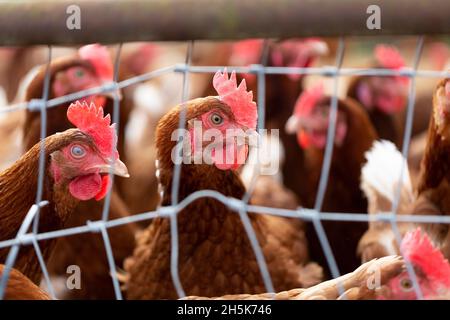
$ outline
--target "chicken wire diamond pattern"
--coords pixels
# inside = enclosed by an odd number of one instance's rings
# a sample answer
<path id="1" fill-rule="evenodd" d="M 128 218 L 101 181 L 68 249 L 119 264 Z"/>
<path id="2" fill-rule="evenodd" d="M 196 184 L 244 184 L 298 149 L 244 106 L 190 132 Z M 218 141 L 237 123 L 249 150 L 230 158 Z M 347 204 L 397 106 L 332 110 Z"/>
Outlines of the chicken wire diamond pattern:
<path id="1" fill-rule="evenodd" d="M 155 210 L 117 219 L 109 220 L 109 206 L 111 195 L 111 189 L 107 195 L 102 214 L 102 219 L 98 221 L 88 221 L 86 225 L 47 232 L 38 233 L 39 209 L 49 203 L 42 196 L 45 151 L 42 143 L 40 153 L 38 188 L 36 196 L 36 204 L 31 207 L 14 239 L 0 241 L 0 248 L 10 248 L 5 264 L 4 274 L 0 280 L 0 298 L 3 299 L 9 275 L 21 246 L 32 244 L 38 258 L 49 293 L 53 299 L 57 298 L 49 276 L 43 256 L 38 243 L 40 241 L 95 231 L 101 233 L 109 265 L 116 298 L 122 299 L 114 262 L 114 257 L 107 231 L 110 228 L 163 216 L 171 220 L 171 273 L 175 288 L 180 298 L 185 296 L 178 272 L 178 247 L 177 214 L 195 200 L 206 197 L 213 198 L 227 206 L 239 215 L 252 245 L 267 292 L 274 292 L 272 283 L 262 251 L 248 217 L 248 212 L 295 218 L 313 222 L 333 277 L 341 276 L 322 225 L 322 221 L 353 221 L 358 222 L 381 221 L 390 222 L 394 231 L 397 244 L 400 248 L 401 237 L 397 226 L 397 222 L 434 223 L 450 224 L 450 216 L 414 215 L 396 215 L 400 197 L 401 183 L 398 187 L 391 212 L 369 215 L 365 213 L 346 213 L 322 212 L 321 209 L 328 181 L 332 155 L 337 116 L 339 79 L 343 76 L 404 76 L 410 78 L 406 124 L 402 154 L 406 158 L 411 137 L 415 93 L 415 77 L 441 78 L 450 76 L 450 72 L 417 69 L 421 56 L 424 38 L 419 36 L 412 68 L 402 68 L 397 70 L 369 68 L 341 68 L 345 49 L 344 37 L 340 39 L 336 57 L 336 66 L 310 67 L 305 68 L 291 67 L 269 67 L 264 65 L 267 59 L 268 41 L 264 41 L 263 56 L 260 63 L 244 67 L 227 66 L 238 73 L 252 73 L 257 76 L 258 102 L 258 130 L 263 128 L 265 116 L 265 75 L 274 74 L 320 75 L 326 77 L 333 77 L 334 81 L 329 118 L 330 124 L 328 131 L 324 160 L 314 209 L 299 208 L 295 210 L 282 209 L 252 205 L 248 203 L 256 181 L 255 174 L 251 180 L 251 184 L 243 199 L 229 198 L 216 191 L 210 190 L 197 191 L 178 202 L 178 192 L 180 180 L 180 165 L 176 165 L 173 183 L 172 205 L 168 207 L 160 207 Z M 49 67 L 52 60 L 52 49 L 49 45 L 44 87 L 41 100 L 34 100 L 13 105 L 0 109 L 0 113 L 6 113 L 28 108 L 41 113 L 41 142 L 46 137 L 46 109 L 56 107 L 62 104 L 95 94 L 110 92 L 115 92 L 113 123 L 120 122 L 118 114 L 120 106 L 117 90 L 173 72 L 183 73 L 182 106 L 188 100 L 189 73 L 215 73 L 226 66 L 194 66 L 190 65 L 194 44 L 192 40 L 188 46 L 185 63 L 162 68 L 118 82 L 119 62 L 122 44 L 118 45 L 114 68 L 114 78 L 112 83 L 84 90 L 48 100 L 50 74 Z M 407 270 L 412 280 L 414 289 L 418 298 L 423 298 L 413 266 L 406 258 Z M 184 128 L 185 108 L 183 109 L 179 127 Z M 340 293 L 345 295 L 343 287 L 339 284 Z M 32 224 L 32 233 L 27 232 Z"/>

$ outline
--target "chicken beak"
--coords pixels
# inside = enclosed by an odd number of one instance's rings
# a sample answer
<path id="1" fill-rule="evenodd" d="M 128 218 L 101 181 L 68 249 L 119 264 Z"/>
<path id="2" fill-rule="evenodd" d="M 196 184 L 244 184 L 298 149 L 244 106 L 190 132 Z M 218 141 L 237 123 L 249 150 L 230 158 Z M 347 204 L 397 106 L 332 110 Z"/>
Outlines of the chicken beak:
<path id="1" fill-rule="evenodd" d="M 285 128 L 286 133 L 290 134 L 294 134 L 297 133 L 301 126 L 301 122 L 299 117 L 295 115 L 292 115 L 288 120 L 286 123 Z"/>
<path id="2" fill-rule="evenodd" d="M 99 173 L 111 173 L 118 176 L 127 178 L 130 177 L 128 170 L 126 166 L 120 159 L 116 159 L 112 164 L 105 164 L 94 167 L 97 169 L 99 169 Z"/>

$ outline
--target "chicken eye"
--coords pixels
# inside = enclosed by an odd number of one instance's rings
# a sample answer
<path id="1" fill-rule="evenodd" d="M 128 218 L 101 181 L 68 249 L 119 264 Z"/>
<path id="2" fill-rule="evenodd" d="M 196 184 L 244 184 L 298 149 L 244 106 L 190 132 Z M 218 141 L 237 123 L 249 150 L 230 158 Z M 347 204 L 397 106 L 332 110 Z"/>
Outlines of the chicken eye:
<path id="1" fill-rule="evenodd" d="M 400 285 L 403 291 L 411 291 L 413 288 L 413 284 L 411 280 L 407 278 L 404 278 L 400 280 Z"/>
<path id="2" fill-rule="evenodd" d="M 76 77 L 80 78 L 84 76 L 84 71 L 80 69 L 78 69 L 77 71 L 76 69 L 75 75 Z"/>
<path id="3" fill-rule="evenodd" d="M 82 147 L 78 145 L 73 145 L 71 149 L 71 154 L 74 158 L 79 159 L 85 156 L 86 152 Z"/>
<path id="4" fill-rule="evenodd" d="M 214 125 L 221 125 L 223 122 L 223 117 L 216 113 L 215 113 L 211 115 L 211 120 Z"/>

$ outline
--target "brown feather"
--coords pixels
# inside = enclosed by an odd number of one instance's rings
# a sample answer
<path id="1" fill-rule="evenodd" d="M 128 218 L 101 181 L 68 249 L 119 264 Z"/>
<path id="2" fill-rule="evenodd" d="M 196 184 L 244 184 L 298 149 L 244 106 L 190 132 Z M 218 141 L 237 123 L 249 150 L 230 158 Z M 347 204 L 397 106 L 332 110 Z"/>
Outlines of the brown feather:
<path id="1" fill-rule="evenodd" d="M 326 281 L 306 289 L 294 289 L 286 291 L 278 292 L 274 295 L 269 293 L 257 294 L 249 294 L 227 295 L 220 297 L 209 298 L 211 297 L 188 296 L 182 300 L 283 300 L 338 300 L 344 298 L 350 300 L 359 300 L 376 299 L 388 281 L 402 272 L 404 268 L 403 262 L 401 258 L 397 256 L 389 256 L 379 259 L 375 259 L 360 266 L 355 271 L 332 280 Z M 368 285 L 374 276 L 375 267 L 380 274 L 380 288 L 376 289 L 369 289 Z M 346 295 L 340 296 L 339 285 L 344 289 Z"/>
<path id="2" fill-rule="evenodd" d="M 65 297 L 92 299 L 102 298 L 111 299 L 115 297 L 102 238 L 100 234 L 84 234 L 62 239 L 53 254 L 49 267 L 54 274 L 67 276 L 66 268 L 73 264 L 82 267 L 82 290 L 73 290 Z M 134 245 L 134 233 L 137 227 L 133 224 L 109 231 L 117 265 L 121 265 L 124 258 L 130 254 Z M 87 221 L 101 219 L 104 201 L 98 202 L 94 200 L 81 203 L 75 208 L 75 212 L 66 223 L 68 227 L 85 225 Z M 47 136 L 74 127 L 67 119 L 66 115 L 70 102 L 47 110 Z M 39 112 L 27 111 L 24 127 L 24 146 L 25 150 L 39 141 L 41 121 Z M 82 66 L 89 69 L 94 70 L 91 64 L 75 55 L 73 56 L 65 57 L 52 61 L 50 68 L 50 89 L 57 73 L 75 66 Z M 122 159 L 126 164 L 126 157 L 124 144 L 125 138 L 125 128 L 128 118 L 133 106 L 130 100 L 126 99 L 119 107 L 118 150 Z M 129 212 L 125 204 L 120 197 L 123 181 L 121 177 L 116 177 L 110 210 L 110 219 L 128 216 Z M 41 99 L 46 71 L 46 66 L 42 66 L 37 74 L 28 87 L 26 93 L 26 100 Z M 113 100 L 108 98 L 106 104 L 103 109 L 105 114 L 110 114 L 113 120 L 114 115 Z M 54 98 L 53 90 L 49 90 L 49 97 Z M 93 256 L 99 257 L 93 264 L 92 260 Z"/>
<path id="3" fill-rule="evenodd" d="M 0 222 L 0 240 L 7 240 L 15 237 L 27 213 L 35 201 L 37 189 L 38 166 L 40 151 L 40 144 L 36 144 L 11 167 L 0 173 Z M 51 173 L 47 171 L 44 180 L 43 198 L 51 203 L 40 210 L 39 233 L 61 229 L 79 201 L 72 197 L 64 184 L 54 185 Z M 58 135 L 49 136 L 45 139 L 46 165 L 48 171 L 50 161 L 50 154 L 76 140 L 84 141 L 95 147 L 93 140 L 75 128 Z M 34 282 L 39 283 L 41 274 L 40 267 L 32 246 L 23 246 L 20 251 L 14 266 Z M 56 240 L 52 239 L 39 242 L 41 250 L 46 260 L 49 256 Z M 0 249 L 0 261 L 5 261 L 10 248 Z"/>
<path id="4" fill-rule="evenodd" d="M 50 296 L 19 271 L 13 268 L 10 272 L 4 298 L 6 300 L 50 300 Z M 0 278 L 3 278 L 5 266 L 2 264 L 0 264 Z"/>
<path id="5" fill-rule="evenodd" d="M 414 214 L 419 214 L 448 215 L 450 211 L 450 164 L 449 166 L 450 152 L 449 119 L 444 119 L 442 127 L 436 124 L 436 118 L 441 116 L 438 111 L 437 104 L 437 91 L 442 88 L 449 79 L 443 79 L 438 84 L 433 95 L 433 114 L 430 120 L 427 144 L 422 162 L 417 189 L 417 198 L 408 211 Z M 448 224 L 420 224 L 431 236 L 433 240 L 440 244 L 442 250 L 446 258 L 450 258 L 450 230 Z"/>
<path id="6" fill-rule="evenodd" d="M 334 146 L 327 187 L 323 204 L 322 211 L 327 212 L 362 213 L 367 212 L 367 202 L 360 188 L 360 171 L 365 162 L 364 153 L 371 147 L 377 136 L 366 113 L 356 101 L 348 98 L 339 101 L 338 108 L 345 113 L 348 129 L 345 140 L 341 146 Z M 347 273 L 355 269 L 361 263 L 356 253 L 358 242 L 367 227 L 367 223 L 355 222 L 347 222 L 323 221 L 322 223 L 340 272 Z M 305 174 L 301 181 L 309 186 L 309 195 L 305 198 L 301 198 L 302 203 L 307 207 L 314 207 L 318 188 L 324 155 L 324 150 L 310 148 L 304 150 Z M 307 224 L 307 238 L 309 238 L 311 258 L 324 266 L 328 266 L 328 264 L 314 227 L 311 222 Z M 330 103 L 329 97 L 325 105 Z"/>
<path id="7" fill-rule="evenodd" d="M 65 278 L 68 277 L 67 271 L 67 267 L 71 265 L 76 265 L 80 267 L 81 275 L 81 289 L 66 290 L 62 292 L 55 293 L 59 299 L 115 299 L 114 289 L 106 253 L 104 241 L 100 233 L 83 233 L 81 234 L 58 238 L 54 251 L 48 263 L 48 270 L 53 275 L 59 275 Z M 113 254 L 115 265 L 122 265 L 123 261 L 133 250 L 135 244 L 134 239 L 134 235 L 139 229 L 133 222 L 125 225 L 108 229 L 108 234 Z M 76 209 L 76 214 L 71 215 L 66 224 L 66 228 L 76 227 L 85 225 L 89 221 L 101 220 L 104 201 L 94 202 L 80 202 Z M 112 190 L 112 194 L 109 215 L 109 219 L 116 219 L 130 216 L 126 206 L 118 195 L 116 190 Z"/>

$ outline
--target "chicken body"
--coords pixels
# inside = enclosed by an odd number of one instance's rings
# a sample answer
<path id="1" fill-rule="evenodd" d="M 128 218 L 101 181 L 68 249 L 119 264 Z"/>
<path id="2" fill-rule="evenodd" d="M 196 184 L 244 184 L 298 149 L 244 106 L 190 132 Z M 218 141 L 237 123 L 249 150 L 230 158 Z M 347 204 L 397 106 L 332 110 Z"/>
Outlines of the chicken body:
<path id="1" fill-rule="evenodd" d="M 387 113 L 376 107 L 367 108 L 367 110 L 370 120 L 374 127 L 379 137 L 379 138 L 388 140 L 394 142 L 399 148 L 402 146 L 404 127 L 405 114 L 403 111 L 394 113 Z M 364 104 L 359 97 L 358 91 L 358 87 L 367 82 L 373 77 L 359 76 L 352 79 L 347 92 L 347 96 L 359 102 L 361 107 L 364 108 Z M 373 90 L 373 95 L 377 95 L 375 88 L 369 90 Z M 370 88 L 372 88 L 371 84 L 366 85 Z"/>
<path id="2" fill-rule="evenodd" d="M 302 92 L 305 79 L 303 75 L 265 74 L 265 127 L 269 130 L 278 130 L 279 138 L 285 153 L 283 161 L 280 165 L 282 176 L 279 187 L 275 187 L 275 195 L 282 191 L 281 198 L 292 198 L 291 192 L 295 193 L 299 205 L 306 206 L 305 201 L 310 191 L 310 184 L 304 181 L 309 172 L 304 164 L 305 158 L 303 149 L 299 148 L 296 137 L 286 133 L 283 129 L 291 114 L 297 99 Z M 267 66 L 292 66 L 305 68 L 311 66 L 319 57 L 328 54 L 328 47 L 326 43 L 317 39 L 311 40 L 305 39 L 303 40 L 291 40 L 276 42 L 269 42 L 267 56 Z M 245 60 L 247 64 L 264 62 L 261 40 L 261 48 L 256 61 L 246 61 L 244 56 L 242 60 L 232 56 L 231 63 L 236 61 Z M 255 75 L 247 76 L 250 89 L 257 94 L 258 87 Z M 255 191 L 264 192 L 267 182 L 265 177 Z M 267 206 L 280 207 L 279 205 L 272 205 L 266 200 Z M 281 56 L 282 65 L 278 60 Z M 279 199 L 274 199 L 276 204 Z"/>
<path id="3" fill-rule="evenodd" d="M 409 211 L 414 214 L 436 214 L 436 210 L 442 215 L 448 215 L 450 212 L 450 168 L 448 164 L 448 160 L 450 156 L 450 120 L 448 114 L 450 102 L 450 79 L 444 79 L 437 84 L 433 97 L 433 113 L 430 122 L 428 133 L 428 140 L 421 166 L 421 170 L 417 188 L 417 199 Z M 432 239 L 441 244 L 441 249 L 448 260 L 450 257 L 450 230 L 448 225 L 444 224 L 425 224 L 424 230 L 433 235 Z M 423 199 L 426 199 L 425 205 Z"/>
<path id="4" fill-rule="evenodd" d="M 116 299 L 110 272 L 110 268 L 107 258 L 104 240 L 100 233 L 83 233 L 78 235 L 58 238 L 54 251 L 49 260 L 48 267 L 50 274 L 60 276 L 65 281 L 68 276 L 67 267 L 77 265 L 81 271 L 81 288 L 69 290 L 64 285 L 62 290 L 54 292 L 59 299 Z M 125 257 L 129 256 L 135 246 L 135 233 L 141 229 L 133 222 L 122 226 L 108 229 L 108 234 L 113 254 L 115 265 L 121 265 Z M 85 225 L 90 221 L 102 220 L 104 201 L 96 202 L 90 201 L 88 202 L 80 202 L 76 209 L 76 213 L 69 218 L 65 226 L 67 228 L 77 227 Z M 128 209 L 119 196 L 113 190 L 109 214 L 109 219 L 117 219 L 129 216 Z"/>
<path id="5" fill-rule="evenodd" d="M 115 298 L 111 280 L 102 237 L 98 234 L 82 234 L 60 240 L 49 263 L 49 270 L 56 275 L 67 277 L 66 269 L 70 265 L 76 265 L 83 266 L 83 290 L 73 290 L 62 293 L 66 298 L 109 299 Z M 56 80 L 63 81 L 68 88 L 76 91 L 84 88 L 72 83 L 66 83 L 67 80 L 60 80 L 63 74 L 76 67 L 83 68 L 85 77 L 90 72 L 95 73 L 95 67 L 89 62 L 74 55 L 52 61 L 50 68 L 50 98 L 57 97 L 54 89 Z M 110 235 L 117 264 L 122 264 L 124 258 L 130 254 L 134 245 L 134 236 L 137 226 L 131 225 L 110 230 Z M 67 222 L 67 227 L 74 227 L 84 225 L 90 220 L 102 219 L 103 203 L 92 200 L 81 204 L 75 208 L 76 212 Z M 47 135 L 51 135 L 73 127 L 66 117 L 66 112 L 71 102 L 47 110 Z M 24 125 L 23 144 L 25 151 L 39 141 L 41 121 L 40 112 L 27 111 Z M 114 219 L 128 216 L 129 212 L 126 205 L 121 198 L 120 192 L 121 178 L 117 178 L 112 194 L 109 218 Z M 118 152 L 126 158 L 124 143 L 125 128 L 132 106 L 128 101 L 119 109 Z M 41 99 L 45 75 L 45 67 L 43 65 L 26 90 L 26 100 Z M 114 116 L 113 99 L 107 97 L 103 106 L 104 112 Z M 94 264 L 91 256 L 100 256 Z"/>
<path id="6" fill-rule="evenodd" d="M 394 142 L 400 149 L 403 139 L 404 117 L 407 104 L 408 79 L 400 76 L 379 77 L 365 76 L 357 76 L 352 79 L 347 92 L 347 96 L 352 98 L 359 102 L 361 106 L 368 112 L 371 121 L 380 138 Z M 372 67 L 395 70 L 405 67 L 405 63 L 403 57 L 397 49 L 391 46 L 380 44 L 374 48 Z"/>
<path id="7" fill-rule="evenodd" d="M 367 300 L 376 299 L 385 288 L 389 281 L 397 276 L 403 271 L 404 264 L 400 256 L 389 256 L 369 261 L 362 265 L 352 272 L 341 276 L 337 278 L 320 283 L 312 287 L 304 289 L 294 289 L 276 293 L 275 295 L 268 293 L 252 295 L 251 294 L 231 295 L 227 295 L 220 297 L 211 298 L 194 296 L 186 297 L 185 300 L 207 300 L 211 299 L 216 300 L 270 300 L 274 299 L 279 300 L 339 300 L 343 299 L 354 300 Z M 369 287 L 368 284 L 373 283 L 374 274 L 373 270 L 378 270 L 380 277 L 379 287 Z M 345 294 L 341 294 L 340 285 L 343 289 Z"/>
<path id="8" fill-rule="evenodd" d="M 36 144 L 11 167 L 0 173 L 0 240 L 7 240 L 15 237 L 28 211 L 34 204 L 36 198 L 40 144 Z M 54 183 L 53 174 L 50 169 L 51 155 L 75 141 L 84 141 L 91 144 L 93 142 L 74 128 L 57 135 L 50 136 L 45 139 L 46 163 L 46 173 L 44 177 L 43 199 L 49 200 L 49 205 L 40 208 L 39 233 L 61 229 L 70 216 L 75 210 L 80 200 L 71 195 L 68 191 L 67 183 Z M 20 251 L 15 264 L 16 268 L 35 283 L 40 283 L 41 269 L 37 257 L 32 246 L 24 246 Z M 51 239 L 39 242 L 44 259 L 48 259 L 56 241 Z M 0 249 L 0 261 L 5 261 L 10 248 Z"/>
<path id="9" fill-rule="evenodd" d="M 336 135 L 328 181 L 321 211 L 326 212 L 362 213 L 367 211 L 367 202 L 359 188 L 360 180 L 360 170 L 365 161 L 364 152 L 368 150 L 377 136 L 366 113 L 353 99 L 339 100 L 338 109 L 337 127 L 346 128 L 345 135 L 340 134 L 338 129 Z M 360 265 L 356 252 L 357 244 L 361 236 L 367 228 L 367 223 L 349 222 L 322 221 L 322 223 L 340 272 L 345 273 L 350 272 Z M 290 188 L 298 194 L 302 205 L 308 208 L 314 208 L 324 159 L 325 148 L 311 145 L 303 149 L 304 156 L 302 172 L 305 174 L 297 184 L 302 183 L 303 187 L 297 189 L 294 185 Z M 310 245 L 311 260 L 317 261 L 320 265 L 327 266 L 328 264 L 313 224 L 309 223 L 307 227 L 307 235 Z M 321 121 L 320 117 L 327 119 L 331 98 L 324 97 L 316 104 L 317 112 L 302 121 L 310 122 Z M 326 126 L 322 139 L 326 139 Z M 297 117 L 294 112 L 293 121 Z M 296 148 L 301 148 L 297 144 Z"/>
<path id="10" fill-rule="evenodd" d="M 51 300 L 48 294 L 31 281 L 19 271 L 13 268 L 10 272 L 8 281 L 4 297 L 5 300 Z M 4 274 L 5 265 L 0 264 L 0 278 L 2 278 Z"/>
<path id="11" fill-rule="evenodd" d="M 266 127 L 269 129 L 275 129 L 279 130 L 280 139 L 285 151 L 285 160 L 281 167 L 284 185 L 295 193 L 301 205 L 306 206 L 305 200 L 308 196 L 311 185 L 304 181 L 308 173 L 305 163 L 305 157 L 304 150 L 299 148 L 296 137 L 285 132 L 284 127 L 289 118 L 298 97 L 302 92 L 303 84 L 303 77 L 295 80 L 291 79 L 285 75 L 267 75 L 267 90 L 266 97 L 267 101 L 266 114 Z"/>
<path id="12" fill-rule="evenodd" d="M 213 296 L 234 293 L 256 293 L 265 291 L 260 272 L 251 246 L 239 215 L 215 199 L 201 198 L 191 203 L 178 214 L 179 258 L 180 279 L 186 294 Z M 308 257 L 305 238 L 289 220 L 283 218 L 251 214 L 250 219 L 264 253 L 275 288 L 279 290 L 310 285 L 319 281 L 321 277 L 321 268 L 314 264 L 306 264 Z M 133 255 L 125 261 L 126 280 L 125 285 L 128 299 L 164 299 L 177 298 L 172 282 L 170 271 L 170 220 L 163 218 L 156 218 L 152 223 L 137 239 L 137 245 Z M 245 189 L 238 175 L 230 170 L 220 170 L 211 165 L 201 164 L 197 165 L 182 164 L 179 201 L 196 191 L 206 189 L 215 190 L 229 197 L 240 199 L 245 194 Z M 171 152 L 174 142 L 170 140 L 171 134 L 178 126 L 180 107 L 176 107 L 159 122 L 156 135 L 159 168 L 159 180 L 164 191 L 162 206 L 170 205 L 171 200 L 172 174 L 174 168 L 171 158 Z M 224 108 L 228 107 L 214 97 L 192 100 L 187 106 L 187 121 L 216 108 Z"/>
<path id="13" fill-rule="evenodd" d="M 94 67 L 88 62 L 76 56 L 69 56 L 56 59 L 50 64 L 50 86 L 49 99 L 57 97 L 52 87 L 58 74 L 62 73 L 73 67 L 79 67 L 94 72 Z M 65 104 L 47 109 L 47 136 L 51 135 L 57 132 L 62 132 L 69 128 L 73 127 L 67 119 L 66 116 L 67 109 L 71 103 L 70 101 Z M 23 147 L 25 152 L 31 148 L 40 138 L 40 132 L 41 120 L 39 111 L 27 111 L 25 119 L 24 128 Z M 46 67 L 42 66 L 37 73 L 26 89 L 25 100 L 30 101 L 34 99 L 41 99 L 43 92 L 44 82 L 46 71 Z M 126 108 L 119 108 L 120 112 L 120 117 L 118 141 L 118 147 L 119 153 L 125 155 L 124 148 L 124 132 L 130 110 L 130 107 Z M 106 105 L 103 106 L 105 113 L 114 116 L 113 103 L 113 99 L 106 98 Z M 81 87 L 77 90 L 87 89 Z"/>
<path id="14" fill-rule="evenodd" d="M 5 89 L 6 96 L 8 103 L 18 99 L 17 93 L 21 91 L 20 90 L 21 83 L 29 71 L 34 67 L 45 63 L 48 59 L 48 46 L 33 46 L 31 47 L 18 47 L 10 48 L 4 47 L 0 48 L 0 86 Z M 52 47 L 52 59 L 53 59 L 73 54 L 75 50 L 73 48 L 65 47 Z"/>

